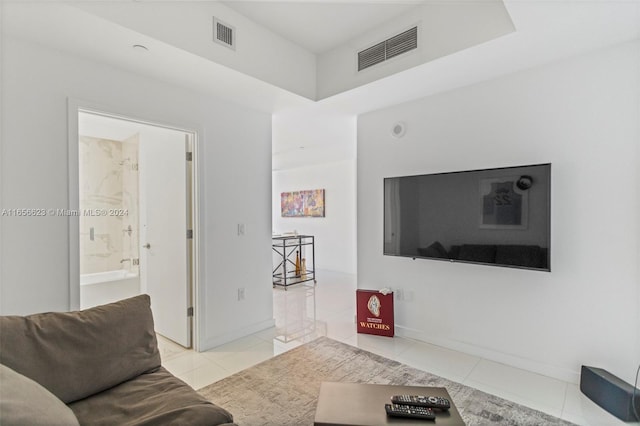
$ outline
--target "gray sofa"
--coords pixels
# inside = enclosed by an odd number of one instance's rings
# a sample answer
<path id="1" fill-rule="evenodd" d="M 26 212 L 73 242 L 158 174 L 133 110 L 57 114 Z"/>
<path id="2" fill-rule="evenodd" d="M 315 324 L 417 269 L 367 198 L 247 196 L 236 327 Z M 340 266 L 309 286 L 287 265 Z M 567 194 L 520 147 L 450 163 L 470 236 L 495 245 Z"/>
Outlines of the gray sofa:
<path id="1" fill-rule="evenodd" d="M 154 329 L 149 296 L 143 295 L 78 312 L 59 313 L 45 313 L 26 316 L 0 316 L 0 422 L 3 426 L 18 425 L 232 425 L 233 419 L 230 413 L 207 400 L 162 367 Z"/>
<path id="2" fill-rule="evenodd" d="M 417 249 L 420 256 L 432 258 L 436 258 L 483 263 L 493 263 L 501 265 L 509 265 L 532 268 L 538 268 L 543 269 L 548 268 L 548 249 L 533 245 L 466 244 L 460 245 L 452 245 L 448 251 L 444 247 L 440 242 L 436 241 L 429 246 Z"/>

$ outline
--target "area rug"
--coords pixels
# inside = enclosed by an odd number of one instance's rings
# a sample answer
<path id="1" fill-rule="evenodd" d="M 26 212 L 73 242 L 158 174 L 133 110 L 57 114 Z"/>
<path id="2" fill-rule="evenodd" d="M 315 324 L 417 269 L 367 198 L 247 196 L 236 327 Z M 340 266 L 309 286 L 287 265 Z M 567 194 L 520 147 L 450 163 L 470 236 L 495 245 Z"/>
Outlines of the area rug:
<path id="1" fill-rule="evenodd" d="M 203 396 L 233 413 L 235 422 L 241 426 L 306 426 L 313 425 L 321 381 L 341 382 L 445 387 L 467 425 L 571 425 L 571 423 L 515 403 L 363 350 L 325 337 L 320 337 L 315 340 L 207 386 L 199 391 Z"/>

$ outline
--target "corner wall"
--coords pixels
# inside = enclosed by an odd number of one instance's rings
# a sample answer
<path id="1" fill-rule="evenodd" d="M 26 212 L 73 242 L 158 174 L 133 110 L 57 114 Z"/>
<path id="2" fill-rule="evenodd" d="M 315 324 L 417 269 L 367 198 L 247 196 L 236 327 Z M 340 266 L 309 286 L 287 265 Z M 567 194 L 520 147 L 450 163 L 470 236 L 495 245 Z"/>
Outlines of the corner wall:
<path id="1" fill-rule="evenodd" d="M 599 366 L 632 383 L 640 354 L 638 345 L 639 273 L 637 265 L 640 248 L 639 101 L 640 42 L 628 43 L 358 117 L 358 218 L 358 288 L 377 288 L 388 286 L 401 291 L 396 306 L 397 333 L 577 383 L 581 364 Z M 552 162 L 552 214 L 551 273 L 383 256 L 383 177 L 539 163 Z M 397 141 L 390 136 L 390 127 L 399 120 L 406 122 L 407 134 Z"/>
<path id="2" fill-rule="evenodd" d="M 2 208 L 69 208 L 67 101 L 71 98 L 102 106 L 108 111 L 154 122 L 199 130 L 199 166 L 201 266 L 201 290 L 199 303 L 200 325 L 199 336 L 202 350 L 273 325 L 270 246 L 271 226 L 271 115 L 216 100 L 217 99 L 31 43 L 2 36 L 2 159 Z M 4 315 L 70 310 L 70 275 L 79 271 L 70 271 L 69 219 L 65 217 L 3 217 L 1 221 L 1 265 L 0 313 Z M 241 238 L 237 236 L 237 222 L 246 224 L 247 234 Z M 237 287 L 245 287 L 245 301 L 237 301 Z"/>

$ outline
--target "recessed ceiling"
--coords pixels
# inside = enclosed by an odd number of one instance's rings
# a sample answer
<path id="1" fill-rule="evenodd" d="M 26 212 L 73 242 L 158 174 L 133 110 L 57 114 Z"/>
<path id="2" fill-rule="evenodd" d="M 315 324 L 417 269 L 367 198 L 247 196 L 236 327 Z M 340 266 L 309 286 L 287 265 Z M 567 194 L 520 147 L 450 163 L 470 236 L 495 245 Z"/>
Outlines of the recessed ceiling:
<path id="1" fill-rule="evenodd" d="M 290 92 L 241 73 L 153 37 L 77 8 L 73 4 L 102 4 L 108 7 L 123 5 L 145 5 L 152 8 L 168 3 L 181 4 L 177 1 L 104 2 L 100 1 L 68 2 L 54 0 L 38 2 L 2 0 L 2 34 L 29 40 L 86 58 L 216 96 L 222 99 L 272 113 L 310 108 L 336 114 L 358 114 L 472 84 L 602 47 L 640 38 L 640 1 L 581 1 L 505 0 L 505 5 L 516 29 L 512 34 L 459 52 L 325 99 L 319 102 L 313 102 Z M 330 10 L 337 16 L 343 7 L 382 7 L 390 5 L 388 1 L 364 0 L 335 0 L 317 1 L 293 0 L 288 6 L 299 7 L 301 15 L 317 9 Z M 266 0 L 247 2 L 257 8 L 270 7 L 280 11 L 284 3 Z M 148 55 L 139 55 L 130 47 L 134 44 L 143 44 L 149 48 Z M 426 2 L 400 1 L 400 7 L 407 8 L 417 7 Z M 313 44 L 322 45 L 324 35 L 308 31 L 316 40 Z M 300 23 L 294 19 L 282 23 L 298 29 Z M 227 1 L 224 5 L 236 8 L 242 2 Z M 214 4 L 219 2 L 185 2 L 185 6 L 197 4 Z M 265 16 L 275 15 L 265 12 Z M 326 24 L 331 28 L 331 20 Z"/>
<path id="2" fill-rule="evenodd" d="M 321 54 L 359 35 L 372 30 L 390 20 L 408 12 L 412 9 L 420 6 L 424 1 L 351 2 L 347 3 L 331 2 L 276 2 L 254 1 L 224 1 L 223 3 L 246 17 L 315 54 Z"/>
<path id="3" fill-rule="evenodd" d="M 78 8 L 79 4 L 100 4 L 109 9 L 114 8 L 126 15 L 129 7 L 145 7 L 150 21 L 157 24 L 155 11 L 162 5 L 172 4 L 182 11 L 181 0 L 109 2 L 89 0 L 71 2 L 52 0 L 28 1 L 22 0 L 0 0 L 2 22 L 0 34 L 51 47 L 55 50 L 162 81 L 233 103 L 274 114 L 274 119 L 284 120 L 289 116 L 312 117 L 320 128 L 323 116 L 344 118 L 383 108 L 481 82 L 590 51 L 640 38 L 640 0 L 555 1 L 539 0 L 505 0 L 504 4 L 515 28 L 513 33 L 443 57 L 315 102 L 277 86 L 230 68 L 180 46 L 147 34 L 143 28 L 118 24 L 107 13 L 103 16 Z M 238 14 L 244 8 L 249 20 L 270 28 L 306 49 L 319 51 L 376 24 L 381 17 L 372 11 L 400 14 L 429 2 L 370 0 L 292 0 L 286 4 L 269 0 L 248 2 L 228 0 L 224 4 L 208 1 L 183 1 L 185 10 L 218 4 Z M 305 150 L 300 149 L 300 139 L 290 146 L 274 140 L 273 151 L 285 157 L 296 152 L 295 164 L 300 164 L 300 153 L 327 161 L 355 158 L 354 148 L 324 140 L 305 140 Z M 135 44 L 143 44 L 150 50 L 142 55 L 131 47 Z M 469 0 L 429 0 L 436 3 L 470 3 Z M 357 14 L 365 7 L 372 12 L 365 20 Z M 334 28 L 343 32 L 339 37 L 329 34 Z M 209 24 L 211 14 L 201 14 Z M 282 11 L 285 6 L 289 7 L 288 16 Z M 319 19 L 307 19 L 314 14 Z"/>

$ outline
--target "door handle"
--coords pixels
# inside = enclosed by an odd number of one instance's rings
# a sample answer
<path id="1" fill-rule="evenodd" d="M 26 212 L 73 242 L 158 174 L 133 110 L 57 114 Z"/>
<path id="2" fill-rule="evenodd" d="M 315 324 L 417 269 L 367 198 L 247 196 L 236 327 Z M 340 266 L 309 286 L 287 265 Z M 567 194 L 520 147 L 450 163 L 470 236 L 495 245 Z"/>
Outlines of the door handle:
<path id="1" fill-rule="evenodd" d="M 150 243 L 148 243 L 142 246 L 142 247 L 146 249 L 150 249 L 151 246 Z"/>

